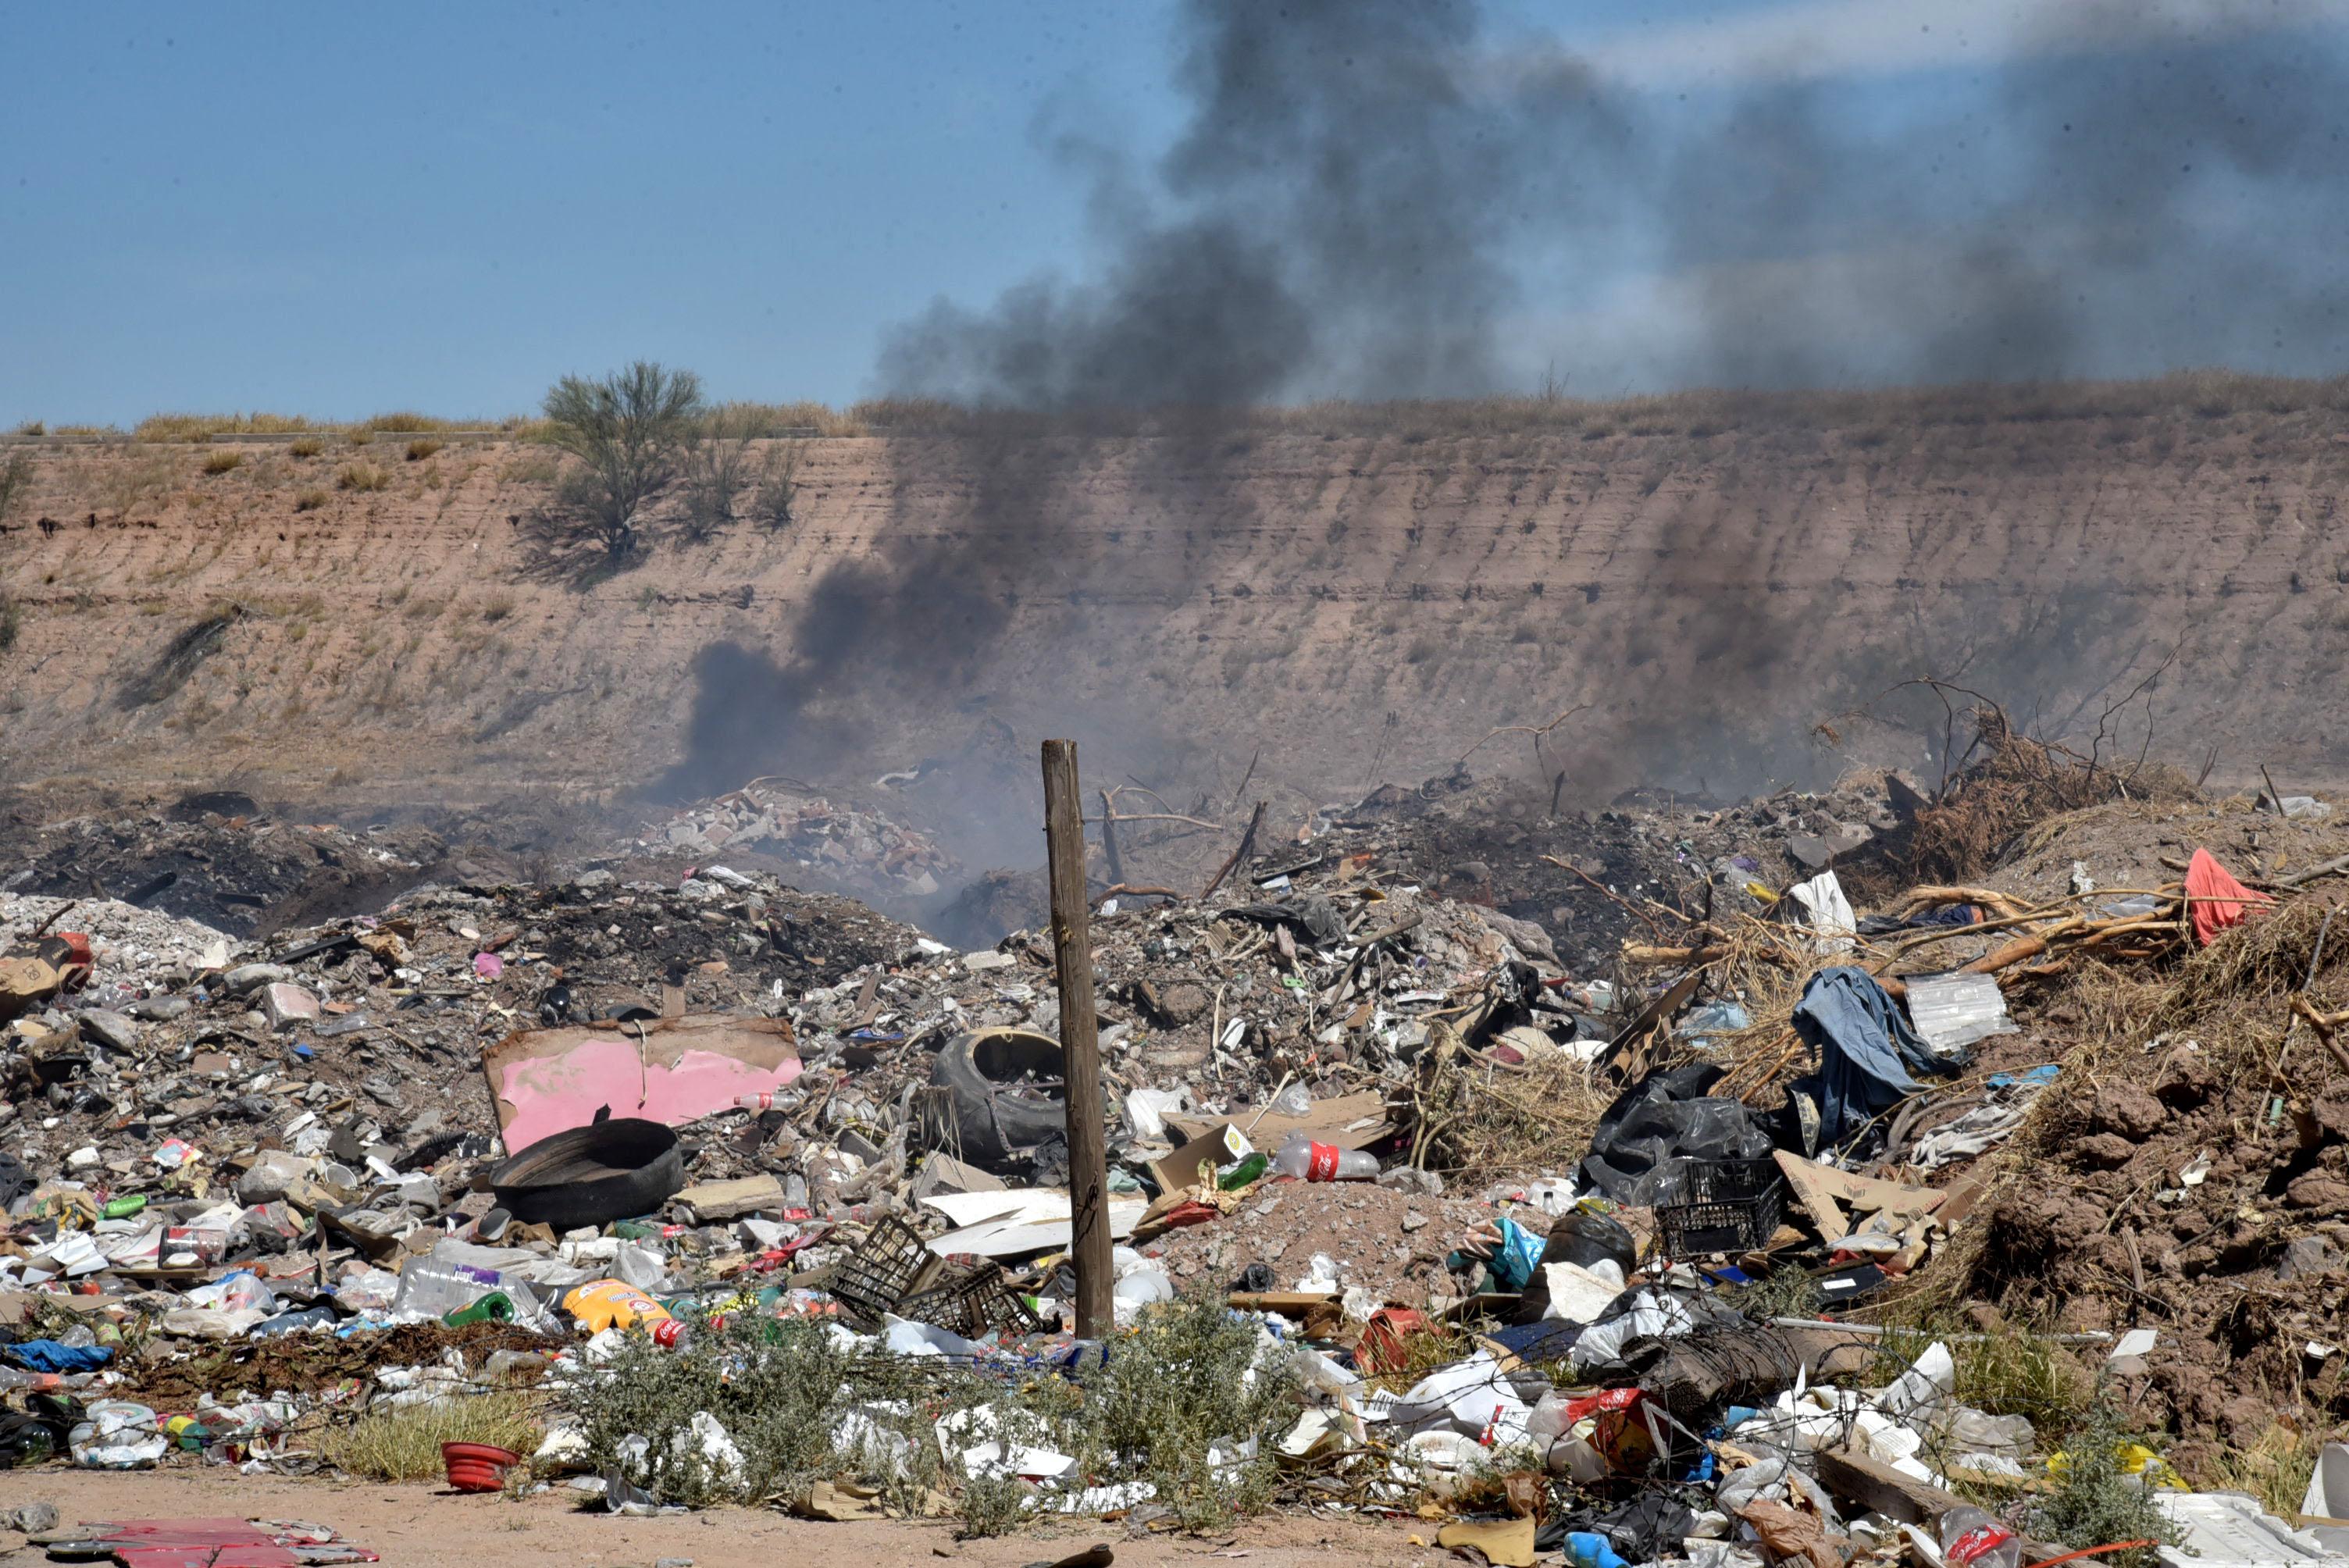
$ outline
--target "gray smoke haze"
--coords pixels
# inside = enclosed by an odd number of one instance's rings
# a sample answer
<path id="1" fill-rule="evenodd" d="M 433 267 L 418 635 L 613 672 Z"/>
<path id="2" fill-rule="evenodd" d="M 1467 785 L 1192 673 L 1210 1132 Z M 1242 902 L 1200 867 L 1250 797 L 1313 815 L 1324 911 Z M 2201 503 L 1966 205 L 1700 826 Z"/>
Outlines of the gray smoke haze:
<path id="1" fill-rule="evenodd" d="M 1450 397 L 1522 389 L 1551 362 L 1579 394 L 1698 384 L 1766 387 L 2137 375 L 2203 364 L 2329 375 L 2349 349 L 2349 288 L 2329 259 L 2349 232 L 2349 172 L 2342 140 L 2349 66 L 2339 28 L 2230 33 L 2113 27 L 2093 55 L 2056 5 L 2027 8 L 2014 29 L 2051 46 L 1962 79 L 1831 79 L 1769 74 L 1680 91 L 1638 85 L 1497 24 L 1474 0 L 1189 0 L 1180 10 L 1174 78 L 1192 108 L 1177 143 L 1141 170 L 1089 128 L 1058 127 L 1050 142 L 1090 184 L 1098 265 L 1075 278 L 1039 277 L 982 310 L 942 300 L 886 339 L 877 375 L 884 390 L 1027 409 L 1255 403 L 1299 397 Z"/>

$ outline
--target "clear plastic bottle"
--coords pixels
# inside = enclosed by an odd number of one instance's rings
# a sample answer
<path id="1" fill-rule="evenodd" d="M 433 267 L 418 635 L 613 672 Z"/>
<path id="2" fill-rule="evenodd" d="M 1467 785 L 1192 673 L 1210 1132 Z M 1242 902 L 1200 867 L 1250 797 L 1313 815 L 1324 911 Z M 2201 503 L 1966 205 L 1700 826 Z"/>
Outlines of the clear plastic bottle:
<path id="1" fill-rule="evenodd" d="M 1951 1510 L 1941 1521 L 1940 1532 L 1943 1556 L 1950 1568 L 2019 1568 L 2022 1554 L 2021 1544 L 2014 1532 L 1979 1507 L 1964 1506 Z"/>
<path id="2" fill-rule="evenodd" d="M 1273 1167 L 1285 1174 L 1309 1181 L 1375 1180 L 1381 1172 L 1377 1157 L 1361 1150 L 1341 1150 L 1333 1146 L 1313 1141 L 1302 1132 L 1291 1133 L 1273 1157 Z"/>
<path id="3" fill-rule="evenodd" d="M 427 1257 L 411 1258 L 400 1270 L 391 1309 L 395 1315 L 413 1313 L 436 1319 L 464 1307 L 502 1286 L 502 1277 L 497 1272 Z"/>

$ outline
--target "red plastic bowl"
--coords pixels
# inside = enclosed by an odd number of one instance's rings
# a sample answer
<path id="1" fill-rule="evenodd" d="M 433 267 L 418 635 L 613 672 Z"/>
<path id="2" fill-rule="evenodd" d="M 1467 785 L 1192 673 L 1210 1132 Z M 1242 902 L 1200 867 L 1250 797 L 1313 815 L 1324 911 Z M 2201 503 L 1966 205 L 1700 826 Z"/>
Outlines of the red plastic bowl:
<path id="1" fill-rule="evenodd" d="M 493 1492 L 502 1490 L 504 1470 L 521 1462 L 521 1455 L 494 1446 L 449 1441 L 441 1446 L 448 1480 L 454 1490 L 462 1492 Z"/>

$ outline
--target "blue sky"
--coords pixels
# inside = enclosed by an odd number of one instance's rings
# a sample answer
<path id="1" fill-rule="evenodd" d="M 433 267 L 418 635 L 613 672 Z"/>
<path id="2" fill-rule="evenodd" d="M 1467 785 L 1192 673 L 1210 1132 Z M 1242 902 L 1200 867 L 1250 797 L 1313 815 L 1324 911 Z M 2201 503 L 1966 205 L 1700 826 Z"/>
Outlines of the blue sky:
<path id="1" fill-rule="evenodd" d="M 1168 5 L 1028 0 L 1016 6 L 905 0 L 890 5 L 261 6 L 17 6 L 7 16 L 0 74 L 0 420 L 129 422 L 156 410 L 268 409 L 345 418 L 398 407 L 489 416 L 529 409 L 554 377 L 646 355 L 699 369 L 717 395 L 843 402 L 868 392 L 882 335 L 941 295 L 980 304 L 1040 269 L 1081 273 L 1086 264 L 1085 188 L 1037 144 L 1039 113 L 1067 105 L 1145 156 L 1176 135 L 1186 111 L 1168 78 Z M 1510 32 L 1587 54 L 1646 100 L 1692 103 L 1756 79 L 1820 85 L 1842 129 L 1961 95 L 2034 50 L 2095 51 L 2151 33 L 2164 47 L 2202 47 L 2212 28 L 2339 26 L 2326 0 L 2261 0 L 2256 20 L 2228 0 L 2143 0 L 2118 12 L 2092 0 L 2047 6 L 2008 0 L 1773 0 L 1631 7 L 1508 0 L 1495 6 Z M 1671 281 L 1628 267 L 1607 282 L 1631 311 L 1613 326 L 1624 384 L 1696 374 L 1622 346 L 1623 323 L 1675 308 Z M 1535 300 L 1526 321 L 1578 332 L 1574 312 Z"/>

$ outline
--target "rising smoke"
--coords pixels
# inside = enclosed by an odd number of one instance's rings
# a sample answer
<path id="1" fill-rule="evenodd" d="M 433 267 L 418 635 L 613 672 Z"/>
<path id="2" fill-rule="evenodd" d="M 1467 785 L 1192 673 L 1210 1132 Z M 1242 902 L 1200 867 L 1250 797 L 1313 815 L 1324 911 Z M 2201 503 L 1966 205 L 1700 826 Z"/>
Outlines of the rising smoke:
<path id="1" fill-rule="evenodd" d="M 1046 136 L 1090 192 L 1091 265 L 1028 281 L 983 308 L 941 299 L 886 336 L 875 375 L 881 392 L 1051 418 L 971 422 L 955 435 L 892 442 L 894 518 L 874 553 L 830 569 L 786 658 L 725 649 L 705 660 L 696 749 L 678 782 L 707 785 L 854 744 L 846 727 L 808 715 L 901 706 L 975 716 L 993 711 L 971 687 L 1014 620 L 1057 640 L 1057 657 L 1030 673 L 1036 711 L 1070 712 L 1055 673 L 1115 651 L 1084 594 L 1117 569 L 1068 489 L 1083 466 L 1050 437 L 1113 411 L 1149 416 L 1123 492 L 1208 534 L 1251 521 L 1226 438 L 1248 406 L 1325 396 L 1371 399 L 1522 392 L 1551 364 L 1578 395 L 1708 384 L 1765 387 L 2139 375 L 2200 364 L 2330 375 L 2349 350 L 2349 275 L 2333 263 L 2349 235 L 2348 67 L 2339 30 L 2196 30 L 2193 13 L 2230 0 L 2170 0 L 2136 47 L 2126 6 L 2095 30 L 2071 26 L 2064 0 L 2027 9 L 2009 60 L 1990 69 L 1857 77 L 1736 69 L 1689 83 L 1625 74 L 1506 25 L 1473 0 L 1185 0 L 1175 13 L 1174 77 L 1190 108 L 1182 134 L 1154 159 L 1120 149 L 1101 127 L 1061 119 Z M 1717 756 L 1720 715 L 1773 710 L 1788 643 L 1827 610 L 1756 596 L 1774 564 L 1752 534 L 1658 565 L 1651 588 L 1680 609 L 1671 633 L 1634 625 L 1618 700 L 1628 713 L 1672 712 L 1623 739 L 1622 765 L 1750 784 Z M 2003 643 L 2000 655 L 2050 687 L 2125 606 L 2068 603 L 2044 637 Z M 1704 700 L 1640 687 L 1639 637 L 1692 637 L 1719 679 Z M 1033 837 L 1025 782 L 968 806 L 1012 842 Z M 1923 648 L 1876 651 L 1851 684 L 1918 673 Z M 1930 641 L 1983 640 L 1964 604 Z M 1803 742 L 1799 724 L 1759 763 L 1778 777 Z M 1127 748 L 1153 739 L 1145 721 L 1098 720 Z M 936 526 L 938 487 L 962 487 L 956 525 Z"/>
<path id="2" fill-rule="evenodd" d="M 2027 9 L 2019 58 L 1989 72 L 1886 78 L 1629 83 L 1535 36 L 1513 35 L 1473 0 L 1189 0 L 1179 9 L 1176 79 L 1192 112 L 1178 142 L 1141 174 L 1091 128 L 1057 127 L 1050 141 L 1090 184 L 1099 264 L 1090 275 L 1025 283 L 985 311 L 941 301 L 888 338 L 878 375 L 886 390 L 1033 409 L 1479 395 L 1525 387 L 1547 361 L 1591 394 L 1690 384 L 1769 387 L 2143 374 L 2203 363 L 2329 375 L 2349 349 L 2349 286 L 2330 259 L 2349 232 L 2349 162 L 2342 155 L 2349 64 L 2338 29 L 2198 34 L 2179 12 L 2240 10 L 2223 0 L 2161 8 L 2164 25 L 2133 48 L 2129 12 L 2117 9 L 2091 54 L 2057 0 Z"/>

